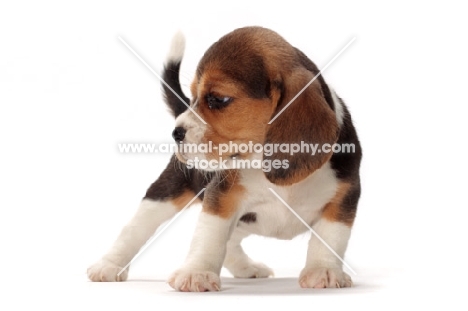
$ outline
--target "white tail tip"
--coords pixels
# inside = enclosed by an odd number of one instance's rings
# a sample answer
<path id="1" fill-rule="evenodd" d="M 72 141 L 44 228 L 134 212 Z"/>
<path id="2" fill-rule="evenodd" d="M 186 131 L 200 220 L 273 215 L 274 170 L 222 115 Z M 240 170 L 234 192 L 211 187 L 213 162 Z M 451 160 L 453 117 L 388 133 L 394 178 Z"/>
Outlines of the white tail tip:
<path id="1" fill-rule="evenodd" d="M 166 62 L 168 63 L 171 62 L 180 62 L 182 59 L 184 54 L 185 46 L 185 37 L 181 31 L 178 31 L 173 37 L 171 43 L 169 51 Z"/>

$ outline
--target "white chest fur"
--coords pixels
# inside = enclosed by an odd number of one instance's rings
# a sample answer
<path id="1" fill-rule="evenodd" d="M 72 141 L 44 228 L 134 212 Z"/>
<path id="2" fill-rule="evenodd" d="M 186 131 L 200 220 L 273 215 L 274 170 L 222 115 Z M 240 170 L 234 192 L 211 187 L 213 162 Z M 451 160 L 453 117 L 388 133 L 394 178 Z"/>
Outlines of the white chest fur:
<path id="1" fill-rule="evenodd" d="M 247 192 L 247 197 L 243 202 L 242 209 L 242 213 L 256 213 L 256 222 L 247 223 L 239 222 L 239 228 L 255 234 L 283 239 L 290 239 L 308 230 L 300 220 L 267 188 L 272 188 L 304 221 L 311 225 L 317 220 L 323 207 L 334 196 L 337 189 L 337 180 L 333 171 L 327 162 L 324 166 L 302 181 L 291 186 L 284 187 L 276 186 L 268 181 L 261 170 L 243 170 L 241 182 Z"/>

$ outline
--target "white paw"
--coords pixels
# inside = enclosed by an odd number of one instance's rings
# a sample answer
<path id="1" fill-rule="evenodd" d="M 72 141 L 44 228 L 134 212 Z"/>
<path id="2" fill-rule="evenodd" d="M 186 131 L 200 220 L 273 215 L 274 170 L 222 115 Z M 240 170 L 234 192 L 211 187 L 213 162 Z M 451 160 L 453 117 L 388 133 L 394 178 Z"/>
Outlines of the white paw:
<path id="1" fill-rule="evenodd" d="M 309 268 L 304 268 L 300 274 L 299 283 L 302 288 L 331 288 L 352 287 L 352 281 L 350 277 L 340 268 L 330 268 L 313 267 Z"/>
<path id="2" fill-rule="evenodd" d="M 275 275 L 272 269 L 262 263 L 254 262 L 248 262 L 241 264 L 237 264 L 234 266 L 230 266 L 228 270 L 229 270 L 234 277 L 239 278 L 267 278 Z"/>
<path id="3" fill-rule="evenodd" d="M 216 291 L 220 291 L 220 279 L 218 275 L 212 272 L 208 271 L 198 271 L 186 270 L 182 269 L 175 272 L 170 278 L 168 282 L 170 286 L 176 290 L 184 292 L 195 292 Z"/>
<path id="4" fill-rule="evenodd" d="M 87 271 L 88 277 L 91 281 L 96 282 L 114 282 L 125 281 L 128 276 L 128 268 L 119 275 L 117 274 L 124 268 L 104 259 L 102 259 L 96 263 L 88 268 Z"/>

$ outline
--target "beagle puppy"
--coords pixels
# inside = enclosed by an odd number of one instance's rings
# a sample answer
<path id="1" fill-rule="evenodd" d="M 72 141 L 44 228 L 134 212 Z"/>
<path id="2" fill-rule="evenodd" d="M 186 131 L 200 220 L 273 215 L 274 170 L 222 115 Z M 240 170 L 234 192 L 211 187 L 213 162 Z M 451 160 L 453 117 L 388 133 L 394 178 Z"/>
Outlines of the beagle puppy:
<path id="1" fill-rule="evenodd" d="M 220 271 L 223 266 L 236 278 L 261 278 L 273 276 L 271 268 L 250 259 L 241 246 L 241 240 L 252 234 L 288 239 L 312 229 L 305 266 L 299 276 L 299 285 L 304 288 L 350 287 L 352 280 L 343 270 L 343 258 L 350 235 L 360 194 L 359 168 L 361 159 L 361 147 L 347 107 L 325 81 L 315 64 L 303 53 L 291 45 L 275 32 L 261 27 L 248 27 L 237 29 L 221 38 L 208 49 L 199 63 L 191 86 L 192 100 L 188 99 L 181 90 L 179 74 L 185 44 L 182 35 L 175 36 L 163 74 L 165 99 L 176 120 L 173 137 L 180 146 L 191 144 L 208 144 L 213 148 L 203 152 L 179 148 L 157 180 L 149 187 L 135 215 L 125 227 L 107 254 L 87 270 L 91 281 L 125 281 L 128 275 L 128 268 L 119 274 L 162 223 L 173 217 L 189 203 L 202 203 L 202 209 L 185 264 L 169 278 L 169 285 L 179 291 L 220 291 Z M 220 154 L 219 147 L 231 144 L 270 146 L 287 145 L 311 146 L 354 145 L 353 152 L 339 152 L 334 148 L 328 152 L 280 152 L 255 152 L 249 148 L 237 149 Z M 224 168 L 205 168 L 187 163 L 199 163 L 203 160 L 223 162 Z M 238 164 L 239 160 L 273 163 L 269 168 L 247 167 Z M 182 101 L 190 104 L 190 109 Z"/>

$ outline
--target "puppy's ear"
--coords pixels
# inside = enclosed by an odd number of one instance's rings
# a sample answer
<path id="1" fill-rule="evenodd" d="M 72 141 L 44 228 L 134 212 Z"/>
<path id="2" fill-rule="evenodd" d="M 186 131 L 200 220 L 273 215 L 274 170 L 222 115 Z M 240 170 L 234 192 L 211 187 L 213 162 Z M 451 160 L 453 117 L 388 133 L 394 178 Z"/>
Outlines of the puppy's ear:
<path id="1" fill-rule="evenodd" d="M 270 182 L 280 185 L 290 185 L 301 181 L 323 165 L 332 155 L 331 151 L 327 153 L 322 152 L 311 155 L 312 151 L 310 145 L 314 144 L 320 150 L 324 144 L 332 144 L 337 141 L 339 129 L 334 112 L 327 103 L 323 95 L 318 79 L 308 86 L 268 127 L 264 144 L 288 144 L 290 151 L 293 145 L 303 147 L 307 144 L 309 148 L 292 155 L 286 152 L 281 152 L 281 148 L 270 156 L 264 155 L 264 160 L 280 160 L 283 167 L 274 169 L 271 164 L 271 170 L 264 173 Z M 314 77 L 312 73 L 304 68 L 295 70 L 288 76 L 284 77 L 281 83 L 277 82 L 272 84 L 271 97 L 273 104 L 277 103 L 276 108 L 272 116 L 273 119 Z"/>

